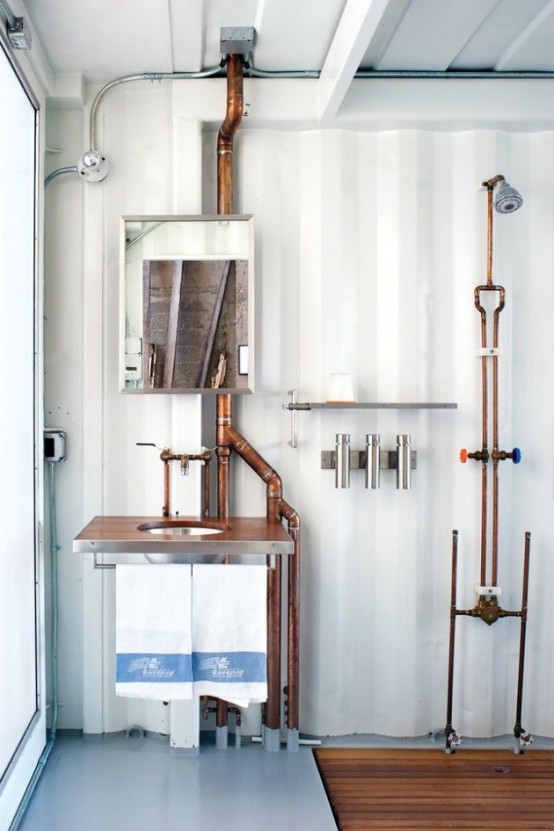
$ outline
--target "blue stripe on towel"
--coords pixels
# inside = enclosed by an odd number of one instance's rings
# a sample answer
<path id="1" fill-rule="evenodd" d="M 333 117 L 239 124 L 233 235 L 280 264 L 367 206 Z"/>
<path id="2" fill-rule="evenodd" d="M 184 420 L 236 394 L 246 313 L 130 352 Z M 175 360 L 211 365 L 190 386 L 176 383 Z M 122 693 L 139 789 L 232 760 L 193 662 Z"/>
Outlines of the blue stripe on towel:
<path id="1" fill-rule="evenodd" d="M 231 683 L 267 682 L 266 668 L 266 653 L 252 652 L 193 652 L 192 659 L 194 681 L 209 681 Z"/>
<path id="2" fill-rule="evenodd" d="M 170 683 L 177 682 L 192 682 L 192 663 L 190 654 L 142 653 L 118 653 L 116 657 L 116 682 L 123 682 Z"/>

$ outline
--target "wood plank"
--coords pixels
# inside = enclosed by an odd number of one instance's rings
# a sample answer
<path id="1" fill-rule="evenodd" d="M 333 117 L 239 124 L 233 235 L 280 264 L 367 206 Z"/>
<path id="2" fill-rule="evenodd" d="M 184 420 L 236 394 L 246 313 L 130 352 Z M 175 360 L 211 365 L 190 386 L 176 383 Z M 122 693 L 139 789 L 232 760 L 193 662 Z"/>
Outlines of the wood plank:
<path id="1" fill-rule="evenodd" d="M 173 385 L 173 380 L 177 339 L 177 332 L 178 328 L 182 286 L 184 275 L 185 265 L 184 261 L 178 260 L 173 262 L 172 273 L 172 279 L 170 305 L 168 320 L 168 324 L 163 386 L 165 388 L 171 388 Z"/>
<path id="2" fill-rule="evenodd" d="M 532 750 L 518 756 L 507 750 L 465 750 L 450 755 L 434 750 L 386 750 L 355 748 L 320 748 L 314 754 L 340 831 L 368 831 L 392 829 L 425 829 L 429 831 L 452 829 L 523 831 L 554 828 L 554 752 Z"/>
<path id="3" fill-rule="evenodd" d="M 143 260 L 143 323 L 142 364 L 142 381 L 145 388 L 149 386 L 150 352 L 151 338 L 150 319 L 151 315 L 150 306 L 151 282 L 151 264 L 150 260 Z"/>
<path id="4" fill-rule="evenodd" d="M 222 273 L 207 333 L 202 364 L 198 376 L 197 387 L 202 388 L 205 386 L 209 367 L 222 308 L 231 264 L 231 261 L 224 261 L 222 269 Z"/>

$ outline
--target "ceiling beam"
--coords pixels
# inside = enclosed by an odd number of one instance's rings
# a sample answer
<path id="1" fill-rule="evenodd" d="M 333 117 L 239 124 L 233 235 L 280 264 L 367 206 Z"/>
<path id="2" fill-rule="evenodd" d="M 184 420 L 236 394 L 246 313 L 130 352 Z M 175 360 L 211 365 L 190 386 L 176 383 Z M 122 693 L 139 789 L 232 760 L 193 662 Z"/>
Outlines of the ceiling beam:
<path id="1" fill-rule="evenodd" d="M 518 53 L 528 45 L 528 43 L 547 22 L 554 12 L 554 0 L 550 0 L 545 6 L 522 30 L 518 36 L 500 57 L 494 67 L 496 71 L 502 71 L 510 69 L 514 64 L 518 67 Z"/>
<path id="2" fill-rule="evenodd" d="M 328 53 L 318 81 L 318 109 L 321 122 L 326 123 L 333 120 L 341 105 L 370 42 L 375 34 L 387 8 L 393 0 L 347 0 L 347 2 Z"/>

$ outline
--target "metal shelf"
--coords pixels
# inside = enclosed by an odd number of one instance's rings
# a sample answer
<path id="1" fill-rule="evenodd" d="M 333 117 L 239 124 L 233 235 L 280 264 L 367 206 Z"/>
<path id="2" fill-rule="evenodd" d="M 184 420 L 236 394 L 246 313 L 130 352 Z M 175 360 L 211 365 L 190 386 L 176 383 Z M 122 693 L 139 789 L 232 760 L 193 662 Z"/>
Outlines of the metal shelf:
<path id="1" fill-rule="evenodd" d="M 315 410 L 342 410 L 346 409 L 359 410 L 365 409 L 380 410 L 448 410 L 457 409 L 457 403 L 451 402 L 335 402 L 328 401 L 324 402 L 298 402 L 298 391 L 296 389 L 288 391 L 292 400 L 287 404 L 283 404 L 283 409 L 289 411 L 291 415 L 291 437 L 289 443 L 292 448 L 298 447 L 297 438 L 297 413 Z"/>
<path id="2" fill-rule="evenodd" d="M 285 409 L 292 411 L 308 411 L 316 409 L 457 409 L 457 403 L 449 402 L 423 402 L 419 403 L 403 402 L 388 403 L 380 402 L 293 402 L 283 405 Z"/>

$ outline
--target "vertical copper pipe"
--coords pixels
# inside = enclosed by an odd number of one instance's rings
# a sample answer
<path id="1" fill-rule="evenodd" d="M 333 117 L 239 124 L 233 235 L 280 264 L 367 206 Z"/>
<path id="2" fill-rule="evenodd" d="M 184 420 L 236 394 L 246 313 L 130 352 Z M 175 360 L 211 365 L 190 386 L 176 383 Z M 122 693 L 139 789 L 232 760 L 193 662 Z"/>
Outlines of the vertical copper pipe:
<path id="1" fill-rule="evenodd" d="M 229 458 L 232 450 L 238 453 L 266 484 L 267 518 L 279 521 L 286 517 L 293 538 L 294 552 L 289 565 L 288 596 L 288 711 L 287 724 L 289 728 L 298 728 L 299 574 L 299 535 L 300 523 L 295 511 L 282 499 L 282 489 L 280 477 L 255 450 L 232 426 L 231 396 L 219 394 L 217 399 L 216 439 L 217 449 L 217 509 L 219 517 L 227 517 L 229 513 Z M 218 161 L 217 166 L 218 214 L 233 214 L 233 139 L 242 119 L 243 105 L 243 56 L 231 54 L 227 60 L 227 108 L 225 118 L 219 130 L 217 144 Z M 282 567 L 281 558 L 277 556 L 275 569 L 270 571 L 268 579 L 268 700 L 264 709 L 266 726 L 271 729 L 280 728 L 281 598 Z M 227 708 L 223 702 L 217 701 L 217 726 L 225 726 L 227 718 Z"/>
<path id="2" fill-rule="evenodd" d="M 454 662 L 455 644 L 456 608 L 457 582 L 457 555 L 458 533 L 457 529 L 452 531 L 452 567 L 451 590 L 450 619 L 449 654 L 448 671 L 447 712 L 445 732 L 448 746 L 448 737 L 453 732 L 452 721 L 453 697 Z"/>
<path id="3" fill-rule="evenodd" d="M 162 515 L 165 517 L 169 517 L 170 511 L 170 478 L 169 461 L 164 459 L 164 502 L 162 510 Z"/>
<path id="4" fill-rule="evenodd" d="M 488 372 L 487 357 L 482 355 L 481 359 L 482 430 L 482 449 L 481 492 L 481 523 L 480 564 L 480 579 L 483 586 L 486 582 L 487 546 L 488 499 L 488 472 L 487 468 L 488 456 Z M 487 347 L 487 316 L 485 308 L 481 305 L 480 294 L 487 287 L 477 286 L 474 292 L 474 305 L 480 314 L 481 328 L 481 345 L 483 349 Z"/>
<path id="5" fill-rule="evenodd" d="M 218 199 L 217 214 L 233 214 L 233 141 L 242 119 L 244 105 L 243 92 L 243 74 L 244 64 L 242 55 L 232 54 L 227 57 L 227 104 L 225 118 L 219 129 L 217 141 L 217 177 Z"/>
<path id="6" fill-rule="evenodd" d="M 230 55 L 227 59 L 227 101 L 225 118 L 219 129 L 217 143 L 217 214 L 231 214 L 233 210 L 233 139 L 242 119 L 243 105 L 243 57 L 239 55 Z M 229 465 L 230 447 L 225 443 L 224 426 L 231 423 L 231 396 L 227 395 L 217 395 L 217 420 L 216 424 L 217 436 L 217 509 L 219 517 L 229 517 Z M 227 703 L 217 700 L 217 726 L 227 726 Z"/>
<path id="7" fill-rule="evenodd" d="M 216 438 L 217 480 L 217 513 L 219 517 L 226 518 L 229 514 L 229 459 L 231 451 L 227 435 L 227 430 L 231 423 L 231 395 L 217 395 Z"/>
<path id="8" fill-rule="evenodd" d="M 525 536 L 524 569 L 522 596 L 520 638 L 518 680 L 516 707 L 516 718 L 514 730 L 514 734 L 518 737 L 522 734 L 521 719 L 525 653 L 527 614 L 530 552 L 530 544 L 531 534 L 526 531 Z"/>
<path id="9" fill-rule="evenodd" d="M 234 136 L 241 123 L 243 110 L 243 74 L 244 64 L 242 55 L 229 55 L 227 59 L 227 85 L 226 114 L 218 132 L 217 143 L 217 214 L 233 214 L 233 148 Z M 230 450 L 225 441 L 224 430 L 219 429 L 231 423 L 231 395 L 217 395 L 217 465 L 218 487 L 218 516 L 227 517 L 229 513 L 229 460 Z"/>
<path id="10" fill-rule="evenodd" d="M 492 361 L 492 383 L 493 413 L 493 474 L 492 535 L 492 568 L 491 581 L 492 585 L 497 585 L 498 577 L 498 532 L 499 526 L 498 519 L 499 501 L 498 460 L 495 456 L 499 449 L 499 399 L 498 356 L 493 354 Z M 503 287 L 498 286 L 499 298 L 498 304 L 494 311 L 493 326 L 493 346 L 496 350 L 499 345 L 499 316 L 505 305 L 505 292 Z"/>
<path id="11" fill-rule="evenodd" d="M 481 585 L 486 585 L 487 547 L 487 531 L 488 509 L 488 475 L 487 464 L 483 462 L 481 472 L 481 547 L 480 570 L 480 577 Z"/>
<path id="12" fill-rule="evenodd" d="M 488 286 L 492 285 L 492 261 L 493 239 L 493 189 L 494 185 L 487 184 L 487 284 Z"/>
<path id="13" fill-rule="evenodd" d="M 492 475 L 493 479 L 492 486 L 492 528 L 491 551 L 491 586 L 497 586 L 498 582 L 498 543 L 499 521 L 499 487 L 498 464 L 498 460 L 494 458 L 493 462 Z"/>
<path id="14" fill-rule="evenodd" d="M 203 463 L 203 490 L 204 494 L 203 505 L 203 516 L 207 518 L 210 514 L 210 461 L 208 460 Z"/>
<path id="15" fill-rule="evenodd" d="M 288 514 L 286 503 L 282 507 L 283 515 L 288 517 L 288 530 L 293 540 L 294 546 L 293 555 L 288 558 L 288 652 L 287 668 L 287 727 L 292 730 L 299 730 L 299 642 L 300 638 L 299 625 L 300 591 L 300 521 L 296 513 Z"/>
<path id="16" fill-rule="evenodd" d="M 276 557 L 274 568 L 268 569 L 267 602 L 268 611 L 267 628 L 267 671 L 268 697 L 265 709 L 265 726 L 273 730 L 279 730 L 280 726 L 281 648 L 281 587 L 282 565 L 281 557 Z"/>

